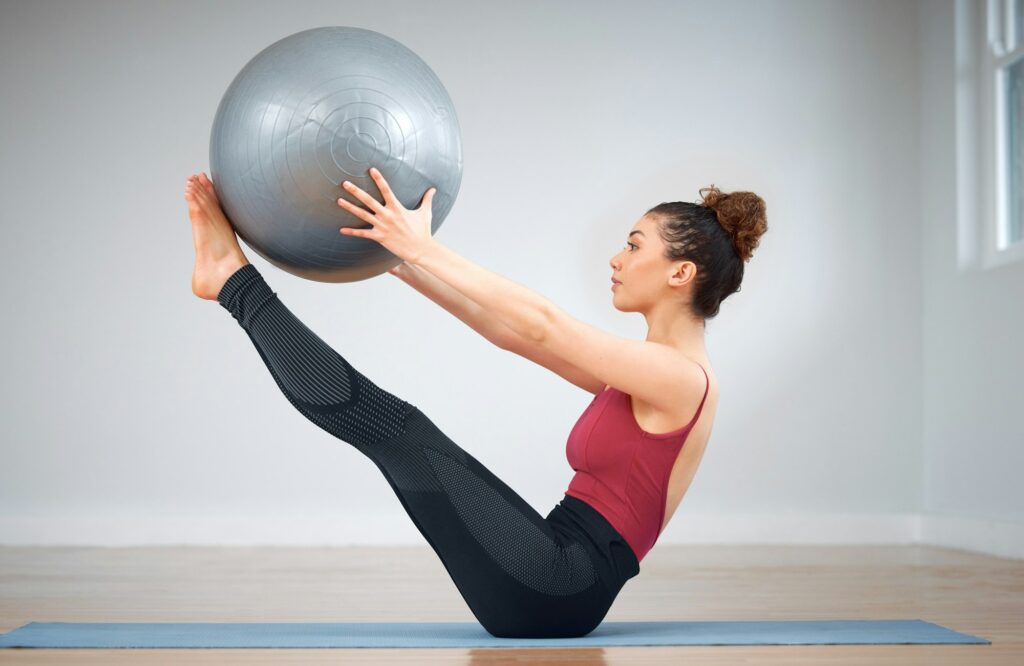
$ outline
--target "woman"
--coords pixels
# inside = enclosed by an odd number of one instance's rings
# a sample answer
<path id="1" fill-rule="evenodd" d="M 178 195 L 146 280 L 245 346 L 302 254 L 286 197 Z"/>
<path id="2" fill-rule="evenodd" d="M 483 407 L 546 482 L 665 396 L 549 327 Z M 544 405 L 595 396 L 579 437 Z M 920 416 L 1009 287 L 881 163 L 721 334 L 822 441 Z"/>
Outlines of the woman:
<path id="1" fill-rule="evenodd" d="M 495 344 L 538 363 L 596 395 L 570 433 L 566 456 L 576 472 L 563 499 L 545 517 L 447 436 L 415 406 L 376 386 L 304 325 L 284 305 L 243 253 L 206 174 L 189 177 L 186 192 L 196 251 L 193 292 L 201 298 L 218 301 L 245 329 L 282 393 L 311 422 L 358 449 L 377 465 L 414 523 L 437 554 L 473 613 L 487 631 L 497 637 L 572 637 L 586 635 L 600 624 L 624 583 L 639 573 L 639 564 L 669 520 L 694 475 L 710 434 L 718 390 L 712 384 L 704 342 L 704 321 L 716 315 L 722 299 L 740 288 L 744 264 L 767 228 L 764 201 L 752 192 L 723 193 L 713 187 L 702 191 L 703 203 L 663 203 L 648 211 L 630 230 L 624 250 L 611 259 L 613 302 L 618 310 L 643 313 L 649 328 L 645 342 L 618 338 L 575 319 L 535 292 L 473 264 L 430 237 L 432 188 L 415 211 L 404 209 L 376 168 L 369 171 L 385 201 L 380 202 L 347 181 L 342 185 L 366 206 L 365 210 L 340 197 L 338 205 L 373 226 L 362 229 L 340 228 L 340 233 L 374 239 L 405 261 L 391 272 L 451 311 Z"/>

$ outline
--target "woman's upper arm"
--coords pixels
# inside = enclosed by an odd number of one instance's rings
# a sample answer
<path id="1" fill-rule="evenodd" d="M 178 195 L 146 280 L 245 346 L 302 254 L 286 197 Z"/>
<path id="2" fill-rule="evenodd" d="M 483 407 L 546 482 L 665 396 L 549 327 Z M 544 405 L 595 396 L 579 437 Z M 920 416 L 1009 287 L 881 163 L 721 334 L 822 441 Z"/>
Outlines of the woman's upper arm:
<path id="1" fill-rule="evenodd" d="M 690 398 L 697 378 L 702 392 L 704 380 L 698 365 L 670 346 L 657 342 L 633 340 L 611 334 L 575 318 L 559 309 L 549 314 L 548 321 L 539 344 L 547 352 L 564 363 L 577 367 L 582 373 L 593 378 L 592 385 L 609 385 L 659 409 L 669 412 L 675 411 Z"/>
<path id="2" fill-rule="evenodd" d="M 565 360 L 560 358 L 540 344 L 528 340 L 520 336 L 513 334 L 507 338 L 502 348 L 528 359 L 553 372 L 569 382 L 595 395 L 604 390 L 605 383 L 593 375 Z"/>

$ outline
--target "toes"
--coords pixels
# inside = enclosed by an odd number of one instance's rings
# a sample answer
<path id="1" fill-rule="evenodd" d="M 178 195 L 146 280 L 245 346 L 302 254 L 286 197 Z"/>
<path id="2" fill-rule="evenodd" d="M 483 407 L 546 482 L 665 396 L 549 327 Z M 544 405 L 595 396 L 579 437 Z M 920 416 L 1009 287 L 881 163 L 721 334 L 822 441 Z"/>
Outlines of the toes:
<path id="1" fill-rule="evenodd" d="M 202 189 L 193 183 L 190 183 L 186 189 L 186 197 L 192 201 L 198 203 L 205 200 L 205 194 Z"/>
<path id="2" fill-rule="evenodd" d="M 204 172 L 201 176 L 202 182 L 211 195 L 216 195 L 215 189 L 213 184 L 205 174 Z"/>
<path id="3" fill-rule="evenodd" d="M 212 182 L 206 177 L 205 173 L 190 175 L 186 180 L 185 195 L 186 199 L 198 203 L 207 203 L 216 197 Z"/>

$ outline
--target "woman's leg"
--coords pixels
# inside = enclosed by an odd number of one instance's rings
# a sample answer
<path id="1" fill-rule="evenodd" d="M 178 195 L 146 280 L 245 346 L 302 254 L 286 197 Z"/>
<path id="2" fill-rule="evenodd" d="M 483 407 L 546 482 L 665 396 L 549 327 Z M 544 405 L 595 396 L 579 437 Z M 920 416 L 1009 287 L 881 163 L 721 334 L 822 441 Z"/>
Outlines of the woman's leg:
<path id="1" fill-rule="evenodd" d="M 373 384 L 302 323 L 280 301 L 251 263 L 231 274 L 217 298 L 246 331 L 277 384 L 292 405 L 316 425 L 367 455 L 380 469 L 414 523 L 438 555 L 471 610 L 490 634 L 513 637 L 557 637 L 586 635 L 601 622 L 619 588 L 610 593 L 587 548 L 554 527 L 514 491 L 440 431 L 429 418 L 412 405 Z"/>

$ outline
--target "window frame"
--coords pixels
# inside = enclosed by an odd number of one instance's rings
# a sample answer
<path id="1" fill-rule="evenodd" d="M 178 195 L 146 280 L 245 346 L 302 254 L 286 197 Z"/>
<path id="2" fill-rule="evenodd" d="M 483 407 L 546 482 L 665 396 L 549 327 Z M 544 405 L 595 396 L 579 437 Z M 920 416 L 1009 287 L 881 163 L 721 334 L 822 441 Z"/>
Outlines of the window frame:
<path id="1" fill-rule="evenodd" d="M 956 0 L 955 11 L 956 33 L 957 211 L 958 262 L 961 268 L 987 269 L 1024 260 L 1024 238 L 1010 244 L 1010 194 L 1006 97 L 1009 66 L 1024 58 L 1024 42 L 1014 45 L 1014 0 Z"/>

